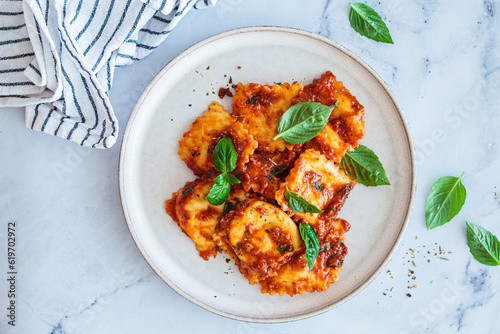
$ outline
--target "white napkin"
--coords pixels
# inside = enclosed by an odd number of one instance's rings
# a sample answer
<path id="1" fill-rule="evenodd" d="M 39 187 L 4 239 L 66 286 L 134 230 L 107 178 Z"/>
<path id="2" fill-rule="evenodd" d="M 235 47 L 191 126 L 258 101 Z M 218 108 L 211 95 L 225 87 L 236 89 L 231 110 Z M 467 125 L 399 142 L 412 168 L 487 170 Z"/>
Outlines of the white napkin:
<path id="1" fill-rule="evenodd" d="M 108 97 L 115 66 L 127 65 L 146 56 L 160 44 L 191 7 L 196 9 L 214 5 L 217 0 L 38 0 L 10 1 L 0 0 L 0 106 L 26 106 L 25 118 L 27 127 L 73 141 L 83 146 L 107 148 L 115 144 L 118 134 L 118 124 Z"/>

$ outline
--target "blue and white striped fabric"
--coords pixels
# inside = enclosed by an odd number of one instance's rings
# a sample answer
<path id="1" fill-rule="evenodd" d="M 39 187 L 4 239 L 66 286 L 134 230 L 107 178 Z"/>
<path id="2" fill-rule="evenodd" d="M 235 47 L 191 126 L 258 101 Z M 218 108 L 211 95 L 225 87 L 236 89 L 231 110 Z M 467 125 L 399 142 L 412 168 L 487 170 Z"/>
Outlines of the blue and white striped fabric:
<path id="1" fill-rule="evenodd" d="M 112 83 L 115 66 L 127 65 L 146 56 L 162 42 L 188 10 L 215 5 L 216 0 L 36 0 L 10 1 L 0 0 L 0 106 L 26 106 L 25 118 L 27 127 L 67 139 L 84 146 L 107 148 L 115 144 L 118 134 L 118 125 L 108 95 Z"/>

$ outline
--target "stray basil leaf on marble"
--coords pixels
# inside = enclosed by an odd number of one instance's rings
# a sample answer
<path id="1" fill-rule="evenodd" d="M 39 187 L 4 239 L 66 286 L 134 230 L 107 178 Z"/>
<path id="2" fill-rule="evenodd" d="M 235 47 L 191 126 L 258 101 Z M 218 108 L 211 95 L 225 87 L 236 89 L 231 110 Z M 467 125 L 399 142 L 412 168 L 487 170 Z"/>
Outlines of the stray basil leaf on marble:
<path id="1" fill-rule="evenodd" d="M 224 173 L 233 171 L 236 167 L 237 155 L 234 145 L 230 137 L 225 137 L 221 138 L 215 147 L 213 153 L 213 161 L 215 168 L 219 171 Z"/>
<path id="2" fill-rule="evenodd" d="M 377 12 L 369 6 L 363 3 L 349 3 L 350 7 L 349 20 L 352 28 L 361 35 L 376 41 L 385 43 L 394 44 L 388 28 Z"/>
<path id="3" fill-rule="evenodd" d="M 368 186 L 390 185 L 390 182 L 387 177 L 384 168 L 377 155 L 370 149 L 362 145 L 360 145 L 352 151 L 347 151 L 339 164 L 349 177 L 359 183 Z"/>
<path id="4" fill-rule="evenodd" d="M 332 111 L 336 107 L 337 103 L 330 107 L 324 105 L 316 102 L 304 102 L 302 103 L 298 103 L 290 107 L 280 118 L 277 130 L 279 134 L 273 138 L 274 140 L 281 138 L 291 144 L 298 144 L 303 143 L 313 138 L 321 132 L 325 126 Z"/>
<path id="5" fill-rule="evenodd" d="M 287 199 L 288 205 L 292 210 L 296 212 L 307 213 L 322 213 L 323 211 L 314 205 L 310 203 L 299 195 L 298 194 L 291 191 L 286 187 L 285 197 L 286 201 Z"/>
<path id="6" fill-rule="evenodd" d="M 313 267 L 318 255 L 320 250 L 320 246 L 318 237 L 314 229 L 311 225 L 307 224 L 299 223 L 299 231 L 302 238 L 306 246 L 306 258 L 308 265 L 310 272 Z"/>
<path id="7" fill-rule="evenodd" d="M 467 228 L 467 235 L 468 245 L 471 253 L 476 260 L 483 264 L 491 266 L 495 266 L 500 265 L 500 243 L 497 237 L 487 230 L 479 226 L 474 225 L 466 222 Z"/>
<path id="8" fill-rule="evenodd" d="M 448 176 L 438 179 L 432 186 L 427 197 L 425 219 L 426 217 L 426 226 L 428 230 L 432 229 L 445 224 L 458 214 L 465 202 L 466 196 L 466 190 L 461 181 L 464 174 L 463 172 L 459 177 Z"/>

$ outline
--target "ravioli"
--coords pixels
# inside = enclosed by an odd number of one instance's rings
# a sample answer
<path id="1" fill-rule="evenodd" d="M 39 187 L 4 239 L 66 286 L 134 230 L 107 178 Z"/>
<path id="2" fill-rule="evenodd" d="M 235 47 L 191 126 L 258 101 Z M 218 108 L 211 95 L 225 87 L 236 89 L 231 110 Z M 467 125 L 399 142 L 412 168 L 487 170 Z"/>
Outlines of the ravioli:
<path id="1" fill-rule="evenodd" d="M 285 151 L 271 153 L 267 152 L 261 153 L 256 153 L 252 155 L 246 167 L 245 172 L 242 176 L 242 182 L 243 186 L 247 191 L 251 190 L 264 196 L 268 201 L 275 201 L 275 194 L 283 181 L 283 178 L 293 166 L 294 161 L 301 151 L 290 150 L 286 149 Z"/>
<path id="2" fill-rule="evenodd" d="M 212 240 L 212 236 L 215 232 L 216 225 L 218 224 L 218 217 L 223 213 L 223 205 L 215 206 L 209 203 L 205 197 L 209 192 L 214 183 L 213 181 L 198 179 L 193 182 L 187 182 L 185 186 L 172 195 L 172 199 L 166 201 L 165 205 L 167 212 L 174 220 L 187 236 L 191 238 L 195 244 L 202 258 L 206 260 L 217 254 L 218 250 L 216 243 Z"/>
<path id="3" fill-rule="evenodd" d="M 226 110 L 216 101 L 192 124 L 179 143 L 179 156 L 198 178 L 192 182 L 188 182 L 165 202 L 166 211 L 195 245 L 201 257 L 206 260 L 222 252 L 229 254 L 251 285 L 260 284 L 262 293 L 294 296 L 306 292 L 323 291 L 336 281 L 347 253 L 344 234 L 350 229 L 350 224 L 337 216 L 351 190 L 356 183 L 338 166 L 346 151 L 356 148 L 364 135 L 364 108 L 329 70 L 306 86 L 300 83 L 265 85 L 255 83 L 237 84 L 233 95 L 232 112 Z M 275 139 L 280 118 L 292 105 L 301 102 L 318 102 L 330 106 L 336 103 L 325 127 L 315 138 L 300 144 L 289 144 L 281 138 Z M 230 137 L 237 155 L 236 168 L 230 173 L 242 183 L 231 185 L 229 197 L 224 204 L 215 207 L 205 198 L 214 184 L 214 178 L 222 173 L 214 168 L 213 150 L 222 137 Z M 305 245 L 299 231 L 299 224 L 308 224 L 315 230 L 321 250 L 312 269 L 308 267 Z M 307 213 L 295 212 L 289 207 L 285 194 L 287 188 L 323 211 L 322 213 Z"/>
<path id="4" fill-rule="evenodd" d="M 287 294 L 291 296 L 298 294 L 302 295 L 305 292 L 325 291 L 328 287 L 338 279 L 338 273 L 340 272 L 344 259 L 347 254 L 347 248 L 344 243 L 345 238 L 343 234 L 349 230 L 350 226 L 345 220 L 337 219 L 333 223 L 334 226 L 321 244 L 321 250 L 313 266 L 312 270 L 309 269 L 304 251 L 281 267 L 276 276 L 268 278 L 261 283 L 261 292 L 265 293 L 282 295 Z"/>
<path id="5" fill-rule="evenodd" d="M 335 76 L 329 70 L 304 88 L 294 100 L 294 104 L 300 102 L 318 102 L 331 107 L 335 102 L 337 104 L 329 118 L 329 122 L 322 132 L 314 139 L 320 146 L 322 152 L 335 162 L 339 162 L 347 150 L 351 150 L 359 145 L 359 140 L 363 138 L 365 133 L 363 120 L 364 108 L 350 92 L 343 85 L 342 81 L 337 81 Z"/>
<path id="6" fill-rule="evenodd" d="M 184 138 L 179 141 L 179 154 L 181 158 L 193 172 L 196 176 L 204 176 L 215 177 L 220 173 L 214 168 L 212 153 L 217 142 L 224 136 L 229 136 L 232 140 L 238 156 L 237 163 L 237 172 L 243 170 L 245 165 L 256 148 L 258 144 L 243 126 L 243 124 L 239 122 L 232 116 L 218 103 L 214 102 L 210 106 L 208 111 L 204 112 L 203 117 L 197 119 L 191 126 L 189 132 L 184 133 Z"/>
<path id="7" fill-rule="evenodd" d="M 308 221 L 314 221 L 318 215 L 327 216 L 334 219 L 341 208 L 350 191 L 356 183 L 346 175 L 344 171 L 336 164 L 314 149 L 308 149 L 301 154 L 295 162 L 294 166 L 282 184 L 276 194 L 276 200 L 283 210 L 290 213 L 296 220 L 301 219 Z M 292 212 L 285 197 L 286 188 L 295 193 L 325 212 L 321 214 Z"/>
<path id="8" fill-rule="evenodd" d="M 224 205 L 215 206 L 210 203 L 205 197 L 209 192 L 215 182 L 208 180 L 196 179 L 195 181 L 186 183 L 184 187 L 172 195 L 172 199 L 165 201 L 165 207 L 167 212 L 189 238 L 191 238 L 200 254 L 203 259 L 207 260 L 211 257 L 215 257 L 219 250 L 218 245 L 213 241 L 213 236 L 220 221 L 228 207 L 233 206 L 254 196 L 247 192 L 239 185 L 234 186 L 230 197 Z"/>

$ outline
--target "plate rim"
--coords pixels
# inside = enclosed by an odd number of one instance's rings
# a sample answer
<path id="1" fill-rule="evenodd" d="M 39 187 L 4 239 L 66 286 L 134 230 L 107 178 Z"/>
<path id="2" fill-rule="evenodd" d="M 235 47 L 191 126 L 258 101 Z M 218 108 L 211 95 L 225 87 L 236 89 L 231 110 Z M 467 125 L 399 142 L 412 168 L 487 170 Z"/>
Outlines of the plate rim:
<path id="1" fill-rule="evenodd" d="M 118 169 L 118 177 L 120 200 L 125 220 L 133 241 L 141 254 L 153 271 L 173 290 L 187 300 L 211 313 L 231 319 L 254 323 L 281 323 L 301 320 L 316 316 L 331 310 L 343 304 L 361 292 L 377 277 L 390 261 L 402 240 L 412 215 L 417 191 L 417 169 L 415 148 L 410 129 L 402 108 L 392 90 L 376 71 L 362 59 L 350 50 L 329 38 L 301 29 L 282 26 L 262 25 L 264 26 L 249 26 L 227 30 L 205 38 L 182 51 L 165 65 L 154 77 L 146 87 L 135 104 L 125 127 L 120 149 Z M 169 278 L 164 275 L 152 259 L 137 234 L 131 220 L 124 191 L 125 185 L 124 174 L 127 146 L 134 123 L 144 102 L 152 89 L 168 70 L 187 56 L 198 49 L 215 41 L 226 37 L 244 33 L 258 33 L 260 32 L 272 32 L 291 33 L 314 39 L 333 47 L 350 57 L 368 71 L 377 81 L 389 96 L 396 109 L 403 128 L 409 150 L 409 156 L 411 180 L 410 194 L 407 205 L 407 212 L 396 239 L 386 256 L 377 269 L 367 279 L 348 295 L 319 310 L 305 312 L 299 315 L 265 318 L 247 317 L 226 312 L 211 306 L 197 299 L 172 282 Z"/>

